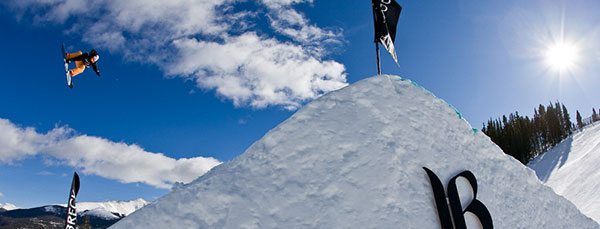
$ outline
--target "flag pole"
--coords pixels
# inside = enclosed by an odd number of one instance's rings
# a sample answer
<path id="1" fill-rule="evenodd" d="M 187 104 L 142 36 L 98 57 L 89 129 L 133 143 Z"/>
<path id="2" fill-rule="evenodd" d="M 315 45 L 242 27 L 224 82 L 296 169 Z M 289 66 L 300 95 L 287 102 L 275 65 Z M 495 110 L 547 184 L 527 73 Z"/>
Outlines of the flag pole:
<path id="1" fill-rule="evenodd" d="M 377 32 L 377 11 L 379 10 L 380 4 L 380 0 L 372 0 L 373 18 L 375 33 L 375 38 L 374 40 L 376 49 L 377 65 L 377 74 L 380 75 L 381 75 L 380 63 L 380 56 L 378 43 L 379 43 L 378 39 L 379 39 Z"/>
<path id="2" fill-rule="evenodd" d="M 380 75 L 381 75 L 380 62 L 380 54 L 378 44 L 378 42 L 375 42 L 376 49 L 377 65 L 377 74 Z"/>

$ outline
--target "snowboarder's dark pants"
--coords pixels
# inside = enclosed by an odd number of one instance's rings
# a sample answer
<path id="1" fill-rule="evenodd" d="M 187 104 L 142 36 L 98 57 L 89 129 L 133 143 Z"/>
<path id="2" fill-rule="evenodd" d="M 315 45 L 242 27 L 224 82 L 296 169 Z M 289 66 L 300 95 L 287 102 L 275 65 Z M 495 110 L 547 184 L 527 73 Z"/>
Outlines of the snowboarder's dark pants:
<path id="1" fill-rule="evenodd" d="M 67 59 L 69 62 L 76 61 L 82 61 L 89 58 L 89 54 L 87 52 L 85 53 L 81 53 L 83 52 L 79 51 L 75 53 L 67 53 Z"/>
<path id="2" fill-rule="evenodd" d="M 85 65 L 83 62 L 87 57 L 88 59 L 88 53 L 83 53 L 80 51 L 73 53 L 66 53 L 67 59 L 70 62 L 75 61 L 76 64 L 76 68 L 70 70 L 71 76 L 72 77 L 73 77 L 81 73 L 85 70 Z"/>

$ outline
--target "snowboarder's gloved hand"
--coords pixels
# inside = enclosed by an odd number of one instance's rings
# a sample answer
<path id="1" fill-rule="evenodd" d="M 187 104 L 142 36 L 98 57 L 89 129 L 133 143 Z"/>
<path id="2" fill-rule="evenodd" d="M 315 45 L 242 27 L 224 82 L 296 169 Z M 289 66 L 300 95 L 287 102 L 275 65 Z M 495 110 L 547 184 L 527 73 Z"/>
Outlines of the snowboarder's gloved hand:
<path id="1" fill-rule="evenodd" d="M 99 67 L 98 69 L 97 63 L 92 63 L 94 64 L 91 64 L 93 69 L 96 73 L 99 77 L 100 76 Z"/>

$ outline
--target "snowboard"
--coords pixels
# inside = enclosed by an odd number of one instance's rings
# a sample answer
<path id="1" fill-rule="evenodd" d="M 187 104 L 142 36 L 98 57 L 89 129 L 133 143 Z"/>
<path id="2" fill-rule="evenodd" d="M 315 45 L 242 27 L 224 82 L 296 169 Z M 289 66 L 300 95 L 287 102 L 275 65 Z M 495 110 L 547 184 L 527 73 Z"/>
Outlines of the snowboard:
<path id="1" fill-rule="evenodd" d="M 65 48 L 63 43 L 62 46 L 62 54 L 64 62 L 65 72 L 66 73 L 67 85 L 70 87 L 68 88 L 72 88 L 73 86 L 72 78 L 69 71 L 68 63 L 66 55 L 66 53 Z"/>

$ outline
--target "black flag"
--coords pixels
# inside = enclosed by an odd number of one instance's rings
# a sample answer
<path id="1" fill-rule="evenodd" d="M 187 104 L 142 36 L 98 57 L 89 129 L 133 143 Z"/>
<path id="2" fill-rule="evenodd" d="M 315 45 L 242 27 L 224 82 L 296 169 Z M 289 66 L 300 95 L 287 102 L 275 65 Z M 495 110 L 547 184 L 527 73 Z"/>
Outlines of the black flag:
<path id="1" fill-rule="evenodd" d="M 402 8 L 395 0 L 372 0 L 373 14 L 374 18 L 375 36 L 375 43 L 381 43 L 392 56 L 396 63 L 398 64 L 397 58 L 394 46 L 394 44 L 396 33 L 396 28 L 398 21 Z"/>
<path id="2" fill-rule="evenodd" d="M 80 186 L 80 182 L 78 174 L 75 171 L 73 178 L 71 188 L 69 194 L 68 204 L 67 211 L 67 216 L 66 220 L 65 229 L 75 229 L 76 227 L 77 214 L 76 213 L 76 206 L 75 199 L 79 190 Z"/>

